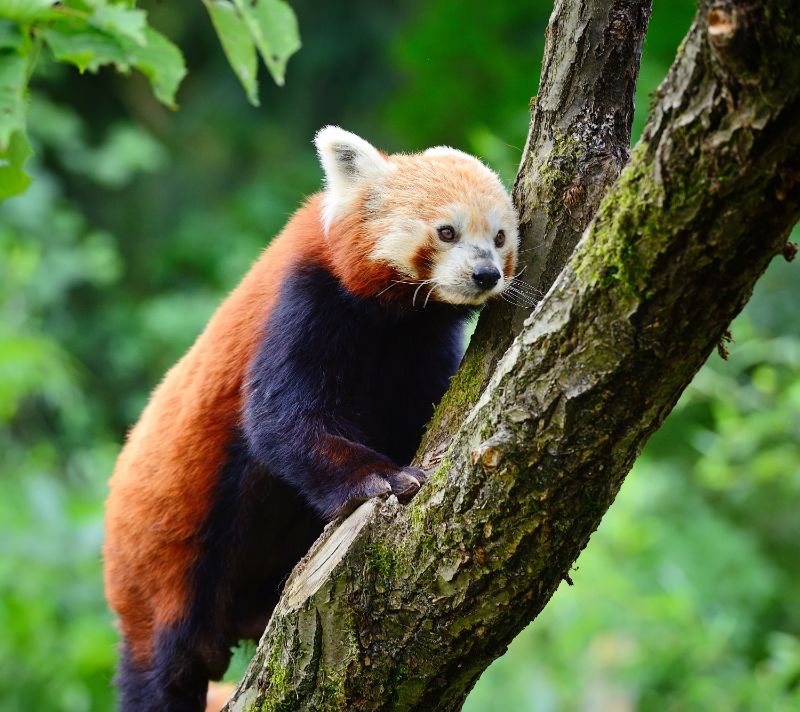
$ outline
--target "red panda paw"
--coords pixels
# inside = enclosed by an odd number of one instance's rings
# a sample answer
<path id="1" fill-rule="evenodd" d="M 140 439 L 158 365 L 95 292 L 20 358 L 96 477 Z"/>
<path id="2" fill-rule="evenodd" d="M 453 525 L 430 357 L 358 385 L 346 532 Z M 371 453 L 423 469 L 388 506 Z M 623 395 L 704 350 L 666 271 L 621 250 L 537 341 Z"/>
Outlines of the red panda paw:
<path id="1" fill-rule="evenodd" d="M 427 481 L 429 476 L 427 472 L 419 468 L 411 466 L 407 466 L 403 468 L 403 470 L 414 477 L 421 485 Z"/>
<path id="2" fill-rule="evenodd" d="M 389 476 L 392 492 L 401 502 L 406 503 L 411 500 L 418 491 L 427 478 L 426 473 L 420 469 L 408 466 L 396 473 Z"/>
<path id="3" fill-rule="evenodd" d="M 361 481 L 355 487 L 351 487 L 339 494 L 341 504 L 327 510 L 333 513 L 327 518 L 332 519 L 345 518 L 367 500 L 377 497 L 386 497 L 394 492 L 386 477 L 375 474 L 370 474 Z"/>
<path id="4" fill-rule="evenodd" d="M 377 497 L 384 498 L 391 494 L 395 495 L 400 502 L 407 503 L 413 498 L 427 479 L 426 472 L 410 466 L 384 474 L 371 473 L 354 487 L 349 488 L 344 494 L 343 503 L 328 510 L 331 514 L 328 519 L 346 518 L 360 505 L 367 500 Z"/>

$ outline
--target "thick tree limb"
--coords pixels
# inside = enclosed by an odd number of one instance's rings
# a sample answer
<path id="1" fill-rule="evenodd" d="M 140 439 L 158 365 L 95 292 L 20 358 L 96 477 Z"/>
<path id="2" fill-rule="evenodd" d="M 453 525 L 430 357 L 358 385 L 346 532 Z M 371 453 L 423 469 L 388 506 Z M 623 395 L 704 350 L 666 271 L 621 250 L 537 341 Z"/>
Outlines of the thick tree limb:
<path id="1" fill-rule="evenodd" d="M 618 182 L 609 192 L 565 270 L 501 360 L 489 384 L 461 426 L 435 475 L 408 508 L 393 501 L 367 503 L 339 528 L 330 528 L 291 577 L 231 709 L 260 709 L 445 710 L 458 708 L 479 675 L 546 603 L 594 531 L 646 439 L 657 428 L 747 298 L 770 259 L 780 252 L 800 210 L 800 21 L 791 0 L 705 0 L 659 96 L 643 138 Z"/>
<path id="2" fill-rule="evenodd" d="M 539 95 L 531 101 L 531 124 L 512 195 L 520 216 L 520 277 L 543 296 L 563 268 L 604 195 L 628 160 L 636 83 L 652 0 L 557 0 L 548 25 Z M 453 386 L 438 408 L 421 446 L 425 468 L 437 465 L 456 430 L 485 387 L 500 357 L 504 354 L 532 310 L 498 301 L 485 308 Z"/>

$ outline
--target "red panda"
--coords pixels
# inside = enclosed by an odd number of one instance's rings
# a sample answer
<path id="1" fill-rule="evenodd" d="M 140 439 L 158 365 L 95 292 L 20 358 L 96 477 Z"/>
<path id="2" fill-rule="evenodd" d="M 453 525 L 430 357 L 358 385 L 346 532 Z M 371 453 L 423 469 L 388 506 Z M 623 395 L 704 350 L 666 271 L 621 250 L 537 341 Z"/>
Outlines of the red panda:
<path id="1" fill-rule="evenodd" d="M 123 712 L 162 710 L 194 712 L 204 709 L 208 681 L 222 676 L 237 640 L 259 639 L 288 574 L 329 521 L 371 497 L 394 494 L 406 502 L 425 480 L 425 473 L 409 466 L 425 425 L 463 355 L 463 325 L 476 308 L 511 284 L 517 256 L 517 214 L 499 178 L 475 157 L 442 146 L 419 153 L 386 155 L 354 134 L 329 126 L 316 133 L 315 142 L 325 176 L 324 190 L 306 201 L 217 311 L 187 354 L 167 373 L 129 435 L 111 477 L 105 517 L 104 574 L 107 599 L 118 618 L 123 641 L 116 682 Z"/>

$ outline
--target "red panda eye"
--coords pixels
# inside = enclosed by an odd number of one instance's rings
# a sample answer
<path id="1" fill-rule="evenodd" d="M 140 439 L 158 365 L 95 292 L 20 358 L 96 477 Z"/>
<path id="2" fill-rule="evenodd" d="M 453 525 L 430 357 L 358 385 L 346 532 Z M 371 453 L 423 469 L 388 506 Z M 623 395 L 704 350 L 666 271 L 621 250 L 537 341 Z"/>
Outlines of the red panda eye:
<path id="1" fill-rule="evenodd" d="M 499 230 L 496 235 L 494 239 L 494 243 L 497 248 L 503 247 L 505 243 L 505 233 L 503 230 Z"/>
<path id="2" fill-rule="evenodd" d="M 457 237 L 455 230 L 452 226 L 446 225 L 438 228 L 437 231 L 440 239 L 445 242 L 451 242 L 455 241 Z"/>

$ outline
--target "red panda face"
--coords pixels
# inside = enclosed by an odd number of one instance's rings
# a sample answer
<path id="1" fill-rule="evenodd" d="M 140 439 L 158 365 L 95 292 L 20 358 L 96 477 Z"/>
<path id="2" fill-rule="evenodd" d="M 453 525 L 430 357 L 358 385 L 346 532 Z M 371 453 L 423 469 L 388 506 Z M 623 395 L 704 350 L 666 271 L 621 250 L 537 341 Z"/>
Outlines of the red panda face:
<path id="1" fill-rule="evenodd" d="M 384 155 L 361 138 L 335 127 L 327 127 L 318 133 L 315 141 L 327 179 L 323 201 L 323 225 L 332 250 L 334 266 L 345 285 L 357 293 L 388 299 L 411 298 L 412 306 L 423 307 L 431 301 L 478 305 L 503 291 L 514 275 L 518 244 L 517 215 L 510 198 L 496 174 L 476 158 L 451 148 L 436 147 L 419 154 Z"/>

